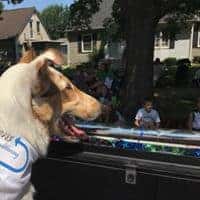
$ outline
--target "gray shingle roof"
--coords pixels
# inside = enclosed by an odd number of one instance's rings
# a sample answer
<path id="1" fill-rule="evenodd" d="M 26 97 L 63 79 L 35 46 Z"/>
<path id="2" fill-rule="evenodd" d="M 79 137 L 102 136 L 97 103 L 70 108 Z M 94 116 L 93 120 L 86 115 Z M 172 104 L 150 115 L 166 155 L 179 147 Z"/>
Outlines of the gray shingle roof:
<path id="1" fill-rule="evenodd" d="M 103 0 L 101 4 L 100 9 L 97 13 L 94 14 L 91 20 L 91 25 L 89 26 L 93 29 L 100 29 L 104 28 L 103 26 L 105 19 L 111 17 L 112 11 L 112 7 L 115 0 Z M 167 14 L 169 15 L 166 15 L 159 20 L 159 24 L 166 23 L 168 19 L 169 18 L 174 16 L 171 14 Z M 199 16 L 195 16 L 194 20 L 196 21 L 200 21 L 200 17 Z"/>
<path id="2" fill-rule="evenodd" d="M 5 39 L 11 38 L 16 36 L 21 33 L 30 19 L 32 15 L 36 12 L 36 9 L 34 7 L 30 7 L 28 8 L 23 8 L 12 10 L 4 10 L 0 16 L 0 40 Z"/>
<path id="3" fill-rule="evenodd" d="M 98 12 L 94 14 L 91 20 L 90 28 L 91 27 L 93 29 L 101 29 L 105 27 L 103 26 L 105 21 L 105 19 L 110 18 L 112 14 L 112 7 L 115 0 L 103 0 L 100 6 L 100 8 Z M 166 23 L 166 19 L 170 16 L 167 15 L 160 19 L 159 23 Z"/>
<path id="4" fill-rule="evenodd" d="M 91 21 L 90 28 L 94 30 L 97 29 L 102 29 L 104 28 L 103 24 L 104 26 L 105 19 L 110 18 L 112 15 L 112 7 L 115 0 L 103 0 L 100 6 L 100 8 L 98 12 L 93 15 Z M 168 22 L 167 21 L 167 20 L 170 16 L 171 15 L 167 15 L 165 16 L 159 20 L 159 22 L 160 24 Z M 66 30 L 69 31 L 74 31 L 73 29 L 71 30 Z"/>
<path id="5" fill-rule="evenodd" d="M 102 29 L 103 27 L 104 22 L 107 18 L 111 17 L 112 11 L 112 7 L 115 0 L 103 0 L 100 6 L 100 8 L 98 12 L 94 14 L 91 20 L 91 25 L 89 26 L 93 29 Z"/>

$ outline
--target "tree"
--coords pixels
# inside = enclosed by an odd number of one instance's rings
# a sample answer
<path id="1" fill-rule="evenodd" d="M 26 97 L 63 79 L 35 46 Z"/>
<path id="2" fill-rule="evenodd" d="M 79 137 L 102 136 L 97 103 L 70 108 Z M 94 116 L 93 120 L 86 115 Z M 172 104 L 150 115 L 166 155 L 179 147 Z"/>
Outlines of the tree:
<path id="1" fill-rule="evenodd" d="M 20 3 L 24 0 L 7 0 L 9 4 L 10 3 L 16 4 L 19 3 Z"/>
<path id="2" fill-rule="evenodd" d="M 200 0 L 115 0 L 113 8 L 113 16 L 116 23 L 120 25 L 120 30 L 125 34 L 122 34 L 126 42 L 126 49 L 125 53 L 126 61 L 124 83 L 122 87 L 122 98 L 121 98 L 124 116 L 125 115 L 129 120 L 137 106 L 144 98 L 153 96 L 153 63 L 154 41 L 155 34 L 158 23 L 161 18 L 167 15 L 169 22 L 177 21 L 182 22 L 194 16 L 200 9 Z M 94 7 L 95 13 L 98 9 L 98 7 L 101 0 L 78 0 L 71 7 L 71 13 L 75 15 L 73 17 L 75 26 L 81 24 L 76 22 L 77 16 L 81 16 L 80 14 L 87 11 L 91 13 L 82 16 L 81 23 L 83 23 L 84 17 L 90 17 L 93 13 L 92 7 Z M 84 23 L 88 24 L 88 19 L 86 19 Z"/>
<path id="3" fill-rule="evenodd" d="M 2 11 L 3 9 L 3 5 L 1 1 L 0 4 L 0 15 Z"/>
<path id="4" fill-rule="evenodd" d="M 1 13 L 4 7 L 2 2 L 5 1 L 7 1 L 7 3 L 11 3 L 15 4 L 20 3 L 24 0 L 0 0 L 0 13 Z"/>
<path id="5" fill-rule="evenodd" d="M 69 19 L 69 10 L 67 6 L 59 5 L 51 5 L 43 10 L 40 15 L 41 20 L 47 31 L 52 39 L 57 39 L 63 37 L 64 37 L 68 23 Z"/>

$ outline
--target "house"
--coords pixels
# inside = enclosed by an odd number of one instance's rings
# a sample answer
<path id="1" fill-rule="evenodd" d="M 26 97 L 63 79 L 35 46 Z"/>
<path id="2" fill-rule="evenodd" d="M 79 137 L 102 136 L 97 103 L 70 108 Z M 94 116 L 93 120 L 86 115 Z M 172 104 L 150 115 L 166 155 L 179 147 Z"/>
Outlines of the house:
<path id="1" fill-rule="evenodd" d="M 174 57 L 177 59 L 187 58 L 191 60 L 191 61 L 196 57 L 200 57 L 200 21 L 197 17 L 195 18 L 189 22 L 188 27 L 188 28 L 184 30 L 180 33 L 175 36 L 175 39 L 172 40 L 164 38 L 162 32 L 157 33 L 155 36 L 154 58 L 160 58 L 160 60 L 163 60 L 170 57 Z M 166 23 L 164 18 L 160 20 L 159 25 L 160 26 L 161 26 Z"/>
<path id="2" fill-rule="evenodd" d="M 112 7 L 114 0 L 104 0 L 101 4 L 100 9 L 92 18 L 90 28 L 91 26 L 91 30 L 85 31 L 81 31 L 67 30 L 67 36 L 69 47 L 68 51 L 69 61 L 69 65 L 77 65 L 84 62 L 88 61 L 95 48 L 98 50 L 102 43 L 101 44 L 100 34 L 104 29 L 103 24 L 106 18 L 110 18 L 112 11 Z M 191 60 L 196 57 L 200 57 L 200 19 L 197 18 L 191 22 L 190 28 L 177 35 L 174 40 L 166 39 L 163 35 L 161 31 L 155 35 L 155 40 L 154 59 L 159 57 L 161 61 L 167 58 L 172 57 L 179 59 L 183 58 L 187 58 Z M 120 60 L 124 50 L 125 46 L 126 46 L 124 42 L 115 42 L 109 41 L 105 46 L 105 58 L 115 60 Z M 160 20 L 159 27 L 166 23 L 165 17 Z"/>
<path id="3" fill-rule="evenodd" d="M 95 51 L 100 49 L 102 44 L 101 37 L 100 38 L 101 33 L 104 29 L 103 25 L 105 19 L 111 17 L 111 13 L 112 7 L 114 0 L 105 0 L 101 3 L 99 12 L 98 12 L 92 17 L 90 26 L 90 30 L 83 31 L 73 30 L 67 30 L 67 34 L 68 52 L 68 65 L 73 66 L 75 66 L 85 62 L 89 61 L 91 56 L 95 53 Z"/>
<path id="4" fill-rule="evenodd" d="M 174 39 L 167 39 L 162 32 L 157 32 L 155 35 L 154 58 L 154 59 L 158 58 L 162 61 L 168 58 L 184 59 L 186 58 L 192 61 L 194 58 L 199 57 L 200 59 L 200 20 L 199 18 L 195 18 L 195 19 L 189 22 L 188 27 L 189 28 L 185 29 L 180 33 L 176 35 Z M 117 58 L 117 59 L 121 58 L 125 45 L 124 43 L 112 43 L 112 42 L 108 44 L 107 51 L 107 58 Z M 166 16 L 159 21 L 158 27 L 159 26 L 160 27 L 166 25 Z"/>
<path id="5" fill-rule="evenodd" d="M 8 59 L 12 62 L 16 62 L 20 56 L 23 51 L 34 42 L 49 41 L 50 41 L 50 39 L 48 35 L 39 18 L 36 10 L 33 6 L 29 8 L 23 8 L 12 10 L 4 10 L 0 16 L 0 61 L 3 59 Z"/>

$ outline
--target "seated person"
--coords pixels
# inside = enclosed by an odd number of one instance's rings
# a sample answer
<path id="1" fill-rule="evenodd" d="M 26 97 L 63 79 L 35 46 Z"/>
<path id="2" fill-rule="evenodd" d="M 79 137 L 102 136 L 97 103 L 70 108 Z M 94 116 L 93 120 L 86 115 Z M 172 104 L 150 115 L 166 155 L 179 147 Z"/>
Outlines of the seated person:
<path id="1" fill-rule="evenodd" d="M 192 80 L 194 88 L 195 87 L 200 87 L 200 69 L 198 69 L 195 73 L 195 74 Z"/>
<path id="2" fill-rule="evenodd" d="M 147 99 L 144 101 L 143 108 L 139 109 L 136 115 L 135 119 L 135 123 L 134 123 L 138 128 L 151 129 L 158 129 L 160 124 L 160 119 L 159 115 L 157 111 L 153 109 L 152 100 L 148 99 Z"/>
<path id="3" fill-rule="evenodd" d="M 190 131 L 194 130 L 196 131 L 200 131 L 200 96 L 198 99 L 197 97 L 196 104 L 196 109 L 192 112 L 190 113 L 188 123 L 188 127 Z"/>

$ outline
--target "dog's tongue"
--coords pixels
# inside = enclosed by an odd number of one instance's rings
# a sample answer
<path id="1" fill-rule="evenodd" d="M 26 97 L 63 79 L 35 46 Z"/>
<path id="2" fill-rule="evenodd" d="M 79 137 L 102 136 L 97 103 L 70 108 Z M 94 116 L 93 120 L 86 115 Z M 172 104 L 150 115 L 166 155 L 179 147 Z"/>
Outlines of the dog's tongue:
<path id="1" fill-rule="evenodd" d="M 73 136 L 75 137 L 82 138 L 86 137 L 86 135 L 85 131 L 82 130 L 76 127 L 72 119 L 72 118 L 64 116 L 66 117 L 62 120 L 61 127 L 67 135 Z"/>
<path id="2" fill-rule="evenodd" d="M 70 124 L 66 124 L 68 125 L 65 125 L 65 129 L 66 133 L 70 134 L 71 136 L 82 137 L 86 135 L 85 131 L 82 130 L 78 128 L 74 125 Z"/>

